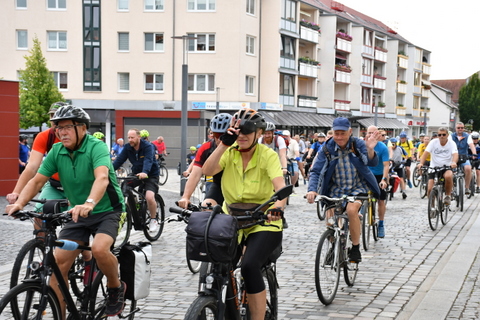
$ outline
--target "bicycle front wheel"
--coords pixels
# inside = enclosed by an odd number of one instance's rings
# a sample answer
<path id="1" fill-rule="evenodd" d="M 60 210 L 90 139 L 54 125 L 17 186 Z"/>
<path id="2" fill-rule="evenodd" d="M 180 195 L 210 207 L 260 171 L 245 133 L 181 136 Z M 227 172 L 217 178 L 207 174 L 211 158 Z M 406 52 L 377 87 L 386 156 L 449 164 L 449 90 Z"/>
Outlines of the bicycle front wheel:
<path id="1" fill-rule="evenodd" d="M 9 319 L 52 319 L 57 320 L 61 319 L 61 315 L 59 303 L 53 289 L 49 288 L 47 296 L 47 302 L 44 310 L 39 310 L 40 301 L 42 297 L 42 285 L 38 282 L 25 282 L 16 286 L 6 293 L 4 297 L 0 301 L 0 310 L 1 318 L 6 320 Z"/>
<path id="2" fill-rule="evenodd" d="M 187 265 L 190 271 L 194 274 L 198 273 L 199 272 L 202 265 L 202 262 L 200 261 L 190 260 L 188 256 L 188 252 L 187 251 L 186 258 Z M 188 248 L 188 245 L 187 246 Z"/>
<path id="3" fill-rule="evenodd" d="M 10 288 L 14 287 L 20 282 L 25 279 L 29 279 L 31 276 L 31 268 L 32 262 L 42 262 L 44 255 L 45 251 L 44 242 L 38 239 L 31 239 L 23 245 L 16 257 L 12 270 L 10 281 Z"/>
<path id="4" fill-rule="evenodd" d="M 322 221 L 325 220 L 325 208 L 322 204 L 321 201 L 317 201 L 317 214 L 318 218 Z"/>
<path id="5" fill-rule="evenodd" d="M 429 224 L 432 230 L 436 230 L 438 225 L 439 217 L 439 210 L 441 207 L 439 196 L 439 192 L 438 192 L 437 188 L 433 188 L 430 193 L 428 203 L 428 212 L 427 212 Z"/>
<path id="6" fill-rule="evenodd" d="M 117 247 L 121 247 L 128 242 L 132 228 L 132 220 L 131 211 L 129 206 L 127 202 L 126 203 L 126 210 L 125 212 L 121 214 L 121 216 L 119 224 L 119 229 L 114 246 Z"/>
<path id="7" fill-rule="evenodd" d="M 463 212 L 464 206 L 465 188 L 465 181 L 463 177 L 460 177 L 457 182 L 458 184 L 458 198 L 457 207 L 460 207 L 460 211 Z"/>
<path id="8" fill-rule="evenodd" d="M 167 182 L 168 178 L 168 172 L 167 168 L 163 165 L 161 165 L 159 169 L 160 173 L 159 176 L 159 183 L 160 185 L 164 185 Z"/>
<path id="9" fill-rule="evenodd" d="M 150 210 L 149 212 L 147 205 L 144 211 L 146 216 L 145 217 L 144 233 L 146 238 L 151 241 L 155 241 L 158 240 L 163 231 L 165 216 L 165 210 L 163 198 L 157 193 L 155 196 L 156 207 L 156 211 L 155 218 L 151 218 Z M 156 221 L 153 224 L 152 221 Z M 146 201 L 145 204 L 146 206 Z"/>
<path id="10" fill-rule="evenodd" d="M 419 186 L 419 191 L 421 199 L 424 199 L 426 197 L 427 193 L 428 178 L 424 175 L 422 175 L 422 179 Z"/>
<path id="11" fill-rule="evenodd" d="M 322 234 L 317 248 L 315 266 L 315 282 L 317 294 L 321 302 L 325 305 L 331 304 L 335 297 L 338 288 L 340 276 L 340 269 L 339 252 L 340 248 L 338 239 L 335 238 L 335 234 L 333 230 L 329 229 Z"/>
<path id="12" fill-rule="evenodd" d="M 362 241 L 363 247 L 365 251 L 368 251 L 370 244 L 370 239 L 371 227 L 370 222 L 371 220 L 370 215 L 371 213 L 369 209 L 369 203 L 368 201 L 364 201 L 360 210 L 361 210 L 362 216 L 363 216 L 362 221 Z"/>
<path id="13" fill-rule="evenodd" d="M 344 279 L 346 284 L 350 287 L 354 285 L 356 277 L 358 270 L 358 263 L 350 262 L 348 258 L 349 256 L 349 251 L 350 251 L 352 247 L 352 243 L 350 239 L 349 233 L 347 233 L 345 237 L 343 239 L 345 240 L 346 244 L 341 250 L 343 251 L 343 261 L 340 262 L 343 263 Z"/>
<path id="14" fill-rule="evenodd" d="M 184 320 L 207 320 L 212 319 L 210 320 L 218 319 L 217 317 L 218 309 L 217 302 L 215 298 L 211 296 L 198 296 L 190 306 L 187 311 L 185 315 Z"/>
<path id="15" fill-rule="evenodd" d="M 416 166 L 413 172 L 413 184 L 416 188 L 417 187 L 419 186 L 421 182 L 418 178 L 422 176 L 419 175 L 419 171 L 417 167 Z"/>
<path id="16" fill-rule="evenodd" d="M 276 320 L 278 315 L 278 286 L 275 271 L 275 266 L 276 265 L 272 264 L 263 271 L 262 273 L 264 281 L 266 284 L 266 295 L 267 299 L 266 304 L 266 313 L 264 319 L 267 320 Z"/>

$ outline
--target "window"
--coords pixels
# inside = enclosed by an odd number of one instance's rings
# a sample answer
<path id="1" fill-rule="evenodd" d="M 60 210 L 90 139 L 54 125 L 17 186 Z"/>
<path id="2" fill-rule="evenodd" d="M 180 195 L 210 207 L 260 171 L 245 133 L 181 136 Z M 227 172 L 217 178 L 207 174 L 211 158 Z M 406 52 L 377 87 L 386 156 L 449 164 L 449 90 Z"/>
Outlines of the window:
<path id="1" fill-rule="evenodd" d="M 212 74 L 189 74 L 188 77 L 188 91 L 197 92 L 215 92 L 215 76 Z"/>
<path id="2" fill-rule="evenodd" d="M 283 95 L 289 95 L 293 96 L 294 94 L 294 80 L 293 76 L 285 74 L 280 74 L 280 94 Z"/>
<path id="3" fill-rule="evenodd" d="M 215 10 L 215 6 L 216 0 L 188 0 L 188 10 L 195 11 L 213 11 Z"/>
<path id="4" fill-rule="evenodd" d="M 370 104 L 371 96 L 371 90 L 372 89 L 363 87 L 362 90 L 362 104 Z"/>
<path id="5" fill-rule="evenodd" d="M 53 78 L 57 87 L 61 90 L 67 90 L 68 88 L 68 76 L 67 72 L 52 72 Z"/>
<path id="6" fill-rule="evenodd" d="M 254 55 L 255 53 L 255 37 L 247 35 L 246 40 L 246 53 Z"/>
<path id="7" fill-rule="evenodd" d="M 16 8 L 19 9 L 27 9 L 27 0 L 16 0 Z"/>
<path id="8" fill-rule="evenodd" d="M 419 72 L 415 72 L 414 75 L 414 86 L 421 86 L 421 74 Z"/>
<path id="9" fill-rule="evenodd" d="M 101 25 L 101 9 L 99 0 L 83 0 L 83 30 L 83 64 L 84 68 L 83 73 L 83 80 L 84 82 L 83 87 L 84 91 L 93 92 L 97 92 L 101 91 L 102 70 L 101 65 Z"/>
<path id="10" fill-rule="evenodd" d="M 294 39 L 289 37 L 283 36 L 282 37 L 281 41 L 282 39 L 281 57 L 292 59 L 295 59 L 295 50 L 294 52 L 295 44 Z"/>
<path id="11" fill-rule="evenodd" d="M 144 10 L 147 11 L 159 11 L 164 10 L 164 0 L 144 0 Z"/>
<path id="12" fill-rule="evenodd" d="M 129 90 L 129 73 L 118 73 L 118 91 L 123 92 L 128 92 Z"/>
<path id="13" fill-rule="evenodd" d="M 48 9 L 66 9 L 66 0 L 47 0 L 47 5 Z"/>
<path id="14" fill-rule="evenodd" d="M 417 96 L 412 97 L 414 98 L 413 103 L 413 108 L 415 109 L 419 109 L 421 104 L 420 101 L 421 97 Z"/>
<path id="15" fill-rule="evenodd" d="M 129 51 L 129 33 L 127 32 L 119 32 L 118 35 L 118 51 Z"/>
<path id="16" fill-rule="evenodd" d="M 145 51 L 158 52 L 163 52 L 164 50 L 164 37 L 163 33 L 145 33 Z"/>
<path id="17" fill-rule="evenodd" d="M 255 77 L 247 75 L 245 80 L 245 93 L 249 95 L 253 95 L 254 93 L 254 89 Z"/>
<path id="18" fill-rule="evenodd" d="M 370 30 L 365 30 L 364 33 L 364 39 L 363 44 L 366 46 L 372 46 L 372 42 L 373 32 L 369 31 Z"/>
<path id="19" fill-rule="evenodd" d="M 129 0 L 118 0 L 117 5 L 117 10 L 120 11 L 129 11 Z"/>
<path id="20" fill-rule="evenodd" d="M 286 20 L 288 20 L 294 22 L 296 21 L 296 4 L 297 2 L 293 0 L 284 0 L 284 3 L 282 7 L 282 18 Z"/>
<path id="21" fill-rule="evenodd" d="M 145 91 L 150 92 L 163 92 L 164 88 L 164 78 L 163 74 L 145 74 Z"/>
<path id="22" fill-rule="evenodd" d="M 28 31 L 26 30 L 18 30 L 16 31 L 17 35 L 17 49 L 28 49 Z"/>
<path id="23" fill-rule="evenodd" d="M 255 13 L 255 0 L 246 0 L 246 12 L 252 15 L 256 14 Z"/>
<path id="24" fill-rule="evenodd" d="M 371 75 L 372 71 L 371 72 L 372 66 L 372 60 L 363 58 L 362 70 L 362 74 L 367 75 Z"/>
<path id="25" fill-rule="evenodd" d="M 188 39 L 188 51 L 191 52 L 214 52 L 215 50 L 215 34 L 186 34 L 190 37 L 195 37 L 198 39 Z"/>
<path id="26" fill-rule="evenodd" d="M 51 50 L 67 50 L 67 34 L 66 32 L 54 31 L 49 31 L 47 32 L 48 38 L 48 49 Z"/>

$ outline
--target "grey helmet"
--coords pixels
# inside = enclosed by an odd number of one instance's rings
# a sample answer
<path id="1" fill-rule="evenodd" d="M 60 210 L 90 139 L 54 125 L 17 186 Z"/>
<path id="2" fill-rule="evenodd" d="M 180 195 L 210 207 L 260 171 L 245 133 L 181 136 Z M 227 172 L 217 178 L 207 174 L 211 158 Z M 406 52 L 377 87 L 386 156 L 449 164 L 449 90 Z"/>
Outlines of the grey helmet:
<path id="1" fill-rule="evenodd" d="M 88 130 L 90 123 L 90 117 L 82 108 L 73 106 L 74 105 L 67 105 L 60 107 L 55 113 L 53 117 L 53 118 L 49 120 L 55 122 L 57 125 L 59 121 L 64 120 L 72 120 L 80 123 L 84 123 Z"/>

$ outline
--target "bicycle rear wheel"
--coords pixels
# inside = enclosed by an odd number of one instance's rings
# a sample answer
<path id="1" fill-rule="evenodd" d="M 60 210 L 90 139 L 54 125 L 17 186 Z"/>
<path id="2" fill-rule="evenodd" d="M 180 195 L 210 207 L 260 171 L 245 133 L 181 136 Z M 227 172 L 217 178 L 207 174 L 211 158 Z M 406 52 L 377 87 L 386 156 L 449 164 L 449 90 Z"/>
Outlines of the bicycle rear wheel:
<path id="1" fill-rule="evenodd" d="M 168 171 L 165 165 L 161 165 L 159 169 L 160 170 L 159 179 L 159 184 L 161 185 L 163 185 L 167 182 L 168 178 Z"/>
<path id="2" fill-rule="evenodd" d="M 186 250 L 186 259 L 187 265 L 190 271 L 194 274 L 198 273 L 199 272 L 202 265 L 202 262 L 200 261 L 190 260 L 188 256 L 188 252 Z M 188 245 L 187 246 L 188 248 Z"/>
<path id="3" fill-rule="evenodd" d="M 42 286 L 40 282 L 25 282 L 16 286 L 6 293 L 0 301 L 0 309 L 1 319 L 37 319 L 37 317 L 43 319 L 52 319 L 56 320 L 61 319 L 61 315 L 59 303 L 53 289 L 49 288 L 47 296 L 47 301 L 45 310 L 39 311 L 40 300 L 42 296 Z"/>
<path id="4" fill-rule="evenodd" d="M 427 195 L 428 177 L 427 179 L 426 175 L 422 175 L 422 177 L 421 181 L 419 185 L 419 191 L 421 199 L 424 199 Z"/>
<path id="5" fill-rule="evenodd" d="M 215 298 L 211 296 L 198 296 L 190 306 L 187 311 L 185 315 L 184 320 L 198 320 L 217 319 L 217 313 L 218 311 L 217 302 Z"/>
<path id="6" fill-rule="evenodd" d="M 437 189 L 438 188 L 433 188 L 430 193 L 428 203 L 428 210 L 427 214 L 430 227 L 432 230 L 436 230 L 438 225 L 439 218 L 440 212 L 439 214 L 439 210 L 441 207 L 439 193 Z"/>
<path id="7" fill-rule="evenodd" d="M 144 206 L 146 206 L 145 210 L 142 210 L 142 212 L 145 212 L 145 223 L 143 231 L 147 239 L 151 241 L 155 241 L 159 238 L 163 231 L 165 216 L 165 210 L 163 198 L 158 194 L 155 195 L 156 209 L 156 213 L 155 220 L 157 224 L 156 228 L 150 228 L 150 222 L 152 219 L 145 200 Z"/>
<path id="8" fill-rule="evenodd" d="M 469 188 L 470 190 L 470 192 L 467 198 L 469 199 L 473 196 L 474 196 L 476 188 L 476 184 L 475 180 L 476 170 L 477 169 L 473 168 L 472 173 L 472 175 Z"/>
<path id="9" fill-rule="evenodd" d="M 275 264 L 270 264 L 272 265 L 268 266 L 262 271 L 263 279 L 266 284 L 266 295 L 267 299 L 266 304 L 266 313 L 264 319 L 267 320 L 276 320 L 278 315 L 278 286 L 275 271 Z"/>
<path id="10" fill-rule="evenodd" d="M 446 225 L 448 221 L 448 216 L 449 206 L 443 205 L 442 205 L 440 217 L 441 223 L 444 225 Z"/>
<path id="11" fill-rule="evenodd" d="M 25 279 L 29 279 L 31 276 L 31 268 L 32 262 L 42 262 L 44 255 L 45 251 L 44 242 L 38 239 L 31 239 L 23 245 L 18 254 L 13 265 L 12 272 L 10 279 L 10 288 L 14 287 L 20 282 Z"/>
<path id="12" fill-rule="evenodd" d="M 417 167 L 416 166 L 413 172 L 413 184 L 416 188 L 417 187 L 419 186 L 421 182 L 418 178 L 422 176 L 420 176 L 418 171 L 419 171 Z"/>
<path id="13" fill-rule="evenodd" d="M 339 252 L 340 248 L 338 239 L 335 238 L 335 232 L 329 228 L 322 234 L 317 248 L 315 266 L 315 282 L 317 294 L 321 302 L 325 305 L 331 304 L 335 297 L 338 288 L 340 276 L 340 269 Z"/>

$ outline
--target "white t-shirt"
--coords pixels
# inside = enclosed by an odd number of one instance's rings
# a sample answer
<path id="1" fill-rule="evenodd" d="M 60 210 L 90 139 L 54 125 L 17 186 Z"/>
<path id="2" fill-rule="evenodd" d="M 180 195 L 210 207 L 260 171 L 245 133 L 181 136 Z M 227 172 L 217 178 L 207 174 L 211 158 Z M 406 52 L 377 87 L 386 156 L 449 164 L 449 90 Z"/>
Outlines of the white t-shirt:
<path id="1" fill-rule="evenodd" d="M 264 142 L 264 138 L 263 136 L 259 138 L 259 142 L 260 144 L 264 144 L 268 147 L 272 149 L 278 153 L 278 150 L 284 149 L 288 148 L 287 147 L 284 138 L 279 136 L 274 136 L 271 143 L 270 144 L 266 144 L 265 140 Z M 277 140 L 277 143 L 278 149 L 277 151 L 275 147 L 275 140 Z"/>
<path id="2" fill-rule="evenodd" d="M 430 167 L 449 166 L 452 162 L 453 154 L 458 153 L 457 147 L 455 143 L 451 140 L 447 138 L 447 142 L 443 147 L 441 144 L 439 139 L 432 139 L 426 148 L 425 151 L 429 152 L 431 155 Z"/>
<path id="3" fill-rule="evenodd" d="M 290 139 L 289 144 L 287 148 L 287 159 L 294 159 L 297 157 L 296 152 L 299 152 L 299 145 L 297 141 L 293 139 Z"/>

